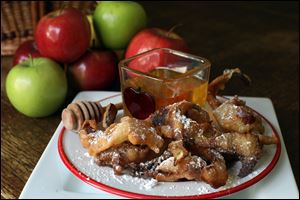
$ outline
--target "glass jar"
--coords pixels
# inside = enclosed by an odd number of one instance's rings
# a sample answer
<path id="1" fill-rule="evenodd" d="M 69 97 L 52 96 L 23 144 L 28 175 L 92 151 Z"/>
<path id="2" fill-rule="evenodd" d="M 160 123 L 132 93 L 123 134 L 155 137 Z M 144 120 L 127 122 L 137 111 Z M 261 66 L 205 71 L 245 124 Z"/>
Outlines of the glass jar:
<path id="1" fill-rule="evenodd" d="M 137 55 L 121 61 L 119 65 L 121 88 L 125 114 L 140 119 L 145 119 L 156 110 L 173 103 L 186 100 L 203 106 L 206 100 L 210 69 L 211 64 L 207 59 L 166 48 L 158 48 Z"/>

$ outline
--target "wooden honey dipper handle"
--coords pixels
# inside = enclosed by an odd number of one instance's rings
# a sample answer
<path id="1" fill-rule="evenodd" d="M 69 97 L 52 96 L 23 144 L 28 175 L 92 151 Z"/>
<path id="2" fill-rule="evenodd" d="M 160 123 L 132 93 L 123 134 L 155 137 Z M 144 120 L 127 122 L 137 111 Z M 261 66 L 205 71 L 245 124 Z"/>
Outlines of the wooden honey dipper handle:
<path id="1" fill-rule="evenodd" d="M 117 111 L 122 109 L 124 104 L 120 103 L 114 104 L 110 104 L 104 108 L 101 106 L 100 101 L 93 102 L 83 101 L 79 101 L 69 104 L 63 111 L 61 116 L 62 120 L 63 123 L 66 129 L 75 131 L 79 131 L 82 127 L 83 124 L 85 120 L 96 120 L 97 123 L 102 121 L 103 128 L 107 128 L 111 123 L 113 123 L 117 114 Z"/>

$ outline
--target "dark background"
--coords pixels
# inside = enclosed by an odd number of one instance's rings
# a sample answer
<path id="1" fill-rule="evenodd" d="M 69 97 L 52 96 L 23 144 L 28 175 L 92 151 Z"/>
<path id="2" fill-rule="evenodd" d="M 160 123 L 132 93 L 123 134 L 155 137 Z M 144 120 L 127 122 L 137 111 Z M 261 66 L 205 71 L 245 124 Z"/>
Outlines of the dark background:
<path id="1" fill-rule="evenodd" d="M 270 98 L 273 102 L 297 184 L 299 183 L 299 80 L 299 3 L 286 1 L 280 2 L 197 2 L 141 2 L 148 15 L 148 27 L 157 27 L 169 30 L 177 24 L 183 24 L 174 30 L 186 40 L 193 54 L 207 58 L 212 62 L 211 79 L 222 73 L 225 68 L 238 67 L 252 78 L 253 84 L 247 88 L 238 79 L 234 79 L 227 85 L 223 94 L 230 95 L 237 94 L 241 96 L 266 97 Z M 11 64 L 11 57 L 1 57 L 1 198 L 17 198 L 60 121 L 60 111 L 50 117 L 39 119 L 29 118 L 19 113 L 12 107 L 7 98 L 4 89 L 4 81 Z M 120 90 L 117 82 L 109 90 Z M 71 101 L 74 96 L 71 95 L 67 102 Z"/>

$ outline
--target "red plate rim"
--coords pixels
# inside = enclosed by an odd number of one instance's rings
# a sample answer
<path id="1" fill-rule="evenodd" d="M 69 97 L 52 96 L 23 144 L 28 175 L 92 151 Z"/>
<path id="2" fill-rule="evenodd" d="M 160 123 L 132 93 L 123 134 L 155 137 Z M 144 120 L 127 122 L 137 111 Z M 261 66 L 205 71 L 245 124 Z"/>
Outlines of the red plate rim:
<path id="1" fill-rule="evenodd" d="M 242 190 L 251 186 L 259 181 L 265 177 L 274 167 L 279 159 L 281 151 L 281 143 L 280 138 L 278 133 L 271 123 L 261 114 L 253 109 L 251 109 L 255 112 L 267 122 L 272 129 L 274 135 L 278 138 L 279 142 L 276 146 L 276 151 L 274 156 L 272 160 L 266 168 L 260 173 L 252 179 L 249 180 L 244 183 L 237 186 L 220 191 L 207 194 L 198 195 L 182 196 L 167 196 L 149 195 L 131 192 L 112 187 L 99 182 L 89 177 L 77 169 L 69 160 L 64 151 L 63 146 L 63 138 L 65 131 L 65 127 L 63 127 L 60 133 L 58 141 L 58 151 L 61 159 L 67 168 L 77 177 L 88 184 L 96 188 L 112 194 L 118 195 L 129 198 L 156 199 L 188 199 L 209 198 L 213 198 L 220 197 L 232 194 Z M 100 100 L 103 101 L 120 95 L 122 94 L 115 94 L 117 95 L 110 96 Z"/>

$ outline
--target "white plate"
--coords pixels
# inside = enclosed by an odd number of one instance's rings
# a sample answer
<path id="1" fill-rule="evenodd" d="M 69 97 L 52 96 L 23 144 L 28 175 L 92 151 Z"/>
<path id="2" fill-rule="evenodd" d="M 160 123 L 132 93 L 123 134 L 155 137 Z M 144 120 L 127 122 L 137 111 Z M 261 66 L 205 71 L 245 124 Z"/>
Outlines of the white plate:
<path id="1" fill-rule="evenodd" d="M 147 190 L 147 181 L 136 178 L 119 176 L 114 176 L 111 169 L 106 167 L 101 167 L 94 165 L 90 162 L 78 162 L 78 158 L 87 160 L 91 159 L 83 154 L 86 152 L 81 146 L 78 139 L 78 136 L 71 132 L 63 134 L 62 139 L 66 157 L 83 173 L 79 174 L 77 170 L 72 173 L 97 187 L 101 184 L 101 188 L 119 195 L 124 195 L 128 197 L 141 197 L 140 194 L 155 195 L 169 195 L 172 190 L 171 196 L 186 195 L 197 195 L 209 192 L 216 192 L 206 188 L 210 186 L 199 182 L 162 183 Z M 74 177 L 62 164 L 58 157 L 57 147 L 58 137 L 63 127 L 62 124 L 60 124 L 49 144 L 20 195 L 20 198 L 38 198 L 42 197 L 51 198 L 116 198 L 120 196 L 109 194 L 93 187 Z M 262 177 L 257 177 L 266 175 L 266 171 L 264 171 L 273 159 L 277 148 L 274 147 L 266 148 L 266 152 L 261 160 L 257 165 L 255 172 L 243 179 L 226 186 L 236 188 L 244 184 L 244 186 L 237 189 L 227 190 L 227 194 L 243 189 L 242 191 L 230 196 L 232 198 L 298 198 L 299 194 L 291 169 L 283 142 L 282 144 L 282 152 L 278 163 L 274 169 L 263 179 L 256 184 L 250 187 L 248 187 Z M 282 142 L 282 138 L 272 104 L 269 99 L 261 98 L 244 98 L 249 106 L 259 111 L 272 123 L 279 134 Z M 115 94 L 107 92 L 83 92 L 78 94 L 75 100 L 99 100 Z M 119 96 L 112 99 L 114 103 L 118 101 Z M 99 177 L 95 171 L 103 175 Z M 120 189 L 126 192 L 120 193 Z M 104 104 L 112 101 L 107 100 Z M 72 141 L 72 143 L 64 142 L 65 141 Z M 133 196 L 132 192 L 138 195 Z M 67 139 L 64 137 L 71 137 Z M 96 180 L 94 183 L 92 179 Z"/>
<path id="2" fill-rule="evenodd" d="M 66 130 L 63 127 L 59 139 L 59 153 L 64 163 L 73 174 L 85 182 L 95 187 L 111 193 L 131 198 L 159 198 L 163 197 L 182 198 L 211 198 L 224 196 L 244 189 L 254 184 L 259 181 L 272 170 L 278 160 L 281 150 L 281 145 L 266 145 L 263 150 L 263 155 L 257 164 L 253 172 L 243 178 L 237 178 L 237 170 L 229 170 L 229 177 L 228 182 L 225 186 L 215 189 L 203 182 L 199 181 L 165 182 L 160 182 L 152 186 L 154 182 L 148 179 L 133 177 L 129 175 L 115 176 L 112 168 L 108 167 L 99 166 L 93 162 L 93 158 L 89 156 L 86 149 L 83 148 L 81 144 L 77 133 Z M 122 101 L 121 95 L 115 95 L 101 100 L 101 103 L 104 107 L 110 103 L 117 103 Z M 271 124 L 265 120 L 262 120 L 267 134 L 271 135 L 273 134 L 279 138 L 278 134 Z M 119 111 L 118 115 L 122 116 L 123 112 Z M 234 167 L 231 169 L 236 169 L 239 167 Z"/>

